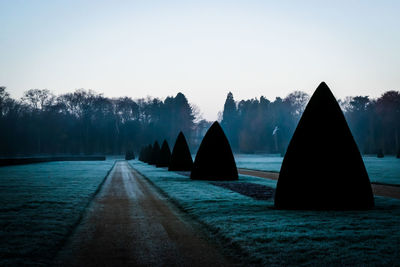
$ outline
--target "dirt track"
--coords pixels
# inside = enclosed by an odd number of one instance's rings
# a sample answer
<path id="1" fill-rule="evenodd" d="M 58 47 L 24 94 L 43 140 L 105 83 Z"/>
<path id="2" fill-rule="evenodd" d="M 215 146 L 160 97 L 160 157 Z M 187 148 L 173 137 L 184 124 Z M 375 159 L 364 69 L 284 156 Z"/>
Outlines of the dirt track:
<path id="1" fill-rule="evenodd" d="M 374 195 L 400 199 L 400 187 L 372 183 L 372 188 Z M 253 176 L 262 178 L 266 178 L 274 180 L 278 180 L 279 176 L 279 173 L 273 172 L 263 171 L 244 169 L 237 169 L 240 174 Z"/>
<path id="2" fill-rule="evenodd" d="M 182 218 L 179 212 L 169 206 L 160 194 L 139 174 L 124 161 L 119 161 L 115 166 L 107 178 L 101 190 L 92 203 L 85 217 L 65 247 L 58 256 L 55 265 L 70 266 L 120 266 L 124 265 L 137 266 L 223 266 L 230 265 L 224 256 L 220 254 L 216 246 L 207 241 L 201 234 Z"/>

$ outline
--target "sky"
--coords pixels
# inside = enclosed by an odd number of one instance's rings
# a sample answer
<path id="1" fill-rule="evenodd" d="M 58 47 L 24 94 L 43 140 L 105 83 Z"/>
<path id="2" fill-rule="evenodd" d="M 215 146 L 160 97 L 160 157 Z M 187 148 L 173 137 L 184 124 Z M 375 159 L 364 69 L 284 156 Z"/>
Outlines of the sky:
<path id="1" fill-rule="evenodd" d="M 366 95 L 377 98 L 386 90 L 400 90 L 400 1 L 354 1 L 350 0 L 340 1 L 255 1 L 251 0 L 241 1 L 150 1 L 106 1 L 62 0 L 40 1 L 0 0 L 0 86 L 6 86 L 12 97 L 20 98 L 25 90 L 33 88 L 48 89 L 57 94 L 71 92 L 78 88 L 92 89 L 109 97 L 129 96 L 135 98 L 150 96 L 162 98 L 183 92 L 189 101 L 199 107 L 205 119 L 214 120 L 222 109 L 227 93 L 231 90 L 236 100 L 265 96 L 272 101 L 278 96 L 283 97 L 297 89 L 311 94 L 321 81 L 325 81 L 338 99 L 347 96 Z"/>

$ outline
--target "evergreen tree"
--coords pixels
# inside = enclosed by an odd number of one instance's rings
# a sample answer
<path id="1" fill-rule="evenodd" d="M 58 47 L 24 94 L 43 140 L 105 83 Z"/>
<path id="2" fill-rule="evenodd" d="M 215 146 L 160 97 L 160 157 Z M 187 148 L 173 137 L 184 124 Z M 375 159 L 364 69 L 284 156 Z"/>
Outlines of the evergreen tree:
<path id="1" fill-rule="evenodd" d="M 127 150 L 125 156 L 125 160 L 131 160 L 135 159 L 135 156 L 133 150 Z"/>
<path id="2" fill-rule="evenodd" d="M 153 147 L 150 143 L 149 145 L 145 147 L 144 152 L 144 161 L 145 163 L 149 163 L 151 160 L 152 153 L 153 149 Z"/>
<path id="3" fill-rule="evenodd" d="M 195 158 L 191 174 L 191 179 L 202 180 L 238 180 L 238 174 L 234 157 L 228 140 L 218 122 L 214 122 L 207 132 L 203 139 Z"/>
<path id="4" fill-rule="evenodd" d="M 331 91 L 323 81 L 315 91 L 306 108 L 291 140 L 282 164 L 275 194 L 275 206 L 280 209 L 338 209 L 342 210 L 353 209 L 367 209 L 375 206 L 370 182 L 362 158 L 341 110 Z"/>
<path id="5" fill-rule="evenodd" d="M 171 171 L 191 171 L 193 166 L 193 162 L 191 154 L 183 132 L 180 132 L 177 138 L 173 149 L 169 166 L 168 170 Z"/>
<path id="6" fill-rule="evenodd" d="M 171 159 L 171 154 L 169 146 L 166 140 L 164 140 L 161 147 L 159 159 L 157 164 L 155 165 L 158 167 L 168 167 Z"/>
<path id="7" fill-rule="evenodd" d="M 238 127 L 239 129 L 238 120 L 238 112 L 236 106 L 236 104 L 234 100 L 233 95 L 231 92 L 229 92 L 226 99 L 224 106 L 222 117 L 221 125 L 223 129 L 225 129 L 229 142 L 235 150 L 238 146 Z"/>
<path id="8" fill-rule="evenodd" d="M 155 165 L 159 162 L 160 156 L 160 147 L 157 141 L 155 141 L 152 148 L 150 159 L 148 163 L 151 165 Z"/>

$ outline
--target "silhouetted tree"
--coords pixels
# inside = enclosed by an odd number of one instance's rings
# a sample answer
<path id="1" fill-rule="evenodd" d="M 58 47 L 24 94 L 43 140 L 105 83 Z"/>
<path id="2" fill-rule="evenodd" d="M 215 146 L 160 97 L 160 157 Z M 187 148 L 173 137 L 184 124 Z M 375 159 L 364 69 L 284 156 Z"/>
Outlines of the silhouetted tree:
<path id="1" fill-rule="evenodd" d="M 151 144 L 147 145 L 144 149 L 143 160 L 145 163 L 149 163 L 151 160 L 151 159 L 153 148 Z"/>
<path id="2" fill-rule="evenodd" d="M 247 153 L 261 152 L 280 153 L 284 152 L 291 136 L 309 98 L 307 94 L 300 91 L 296 91 L 288 95 L 285 99 L 277 97 L 275 101 L 271 102 L 263 96 L 259 99 L 242 100 L 236 105 L 233 98 L 233 94 L 229 93 L 225 103 L 221 124 L 227 133 L 228 139 L 232 141 L 231 144 L 234 150 Z"/>
<path id="3" fill-rule="evenodd" d="M 384 153 L 387 152 L 395 155 L 400 148 L 400 92 L 394 91 L 389 91 L 384 93 L 381 97 L 377 99 L 376 106 L 377 113 L 382 120 L 383 127 L 381 129 L 382 140 L 381 142 L 384 148 Z"/>
<path id="4" fill-rule="evenodd" d="M 173 140 L 179 131 L 180 123 L 184 126 L 186 132 L 191 135 L 193 130 L 194 120 L 190 105 L 184 95 L 180 93 L 175 97 L 169 97 L 164 101 L 149 98 L 136 100 L 126 97 L 114 99 L 107 98 L 90 90 L 79 89 L 74 92 L 55 96 L 48 90 L 33 89 L 26 91 L 20 100 L 11 99 L 5 87 L 0 87 L 0 156 L 16 155 L 51 154 L 123 154 L 126 147 L 133 147 L 148 143 L 167 135 L 167 140 Z"/>
<path id="5" fill-rule="evenodd" d="M 214 122 L 204 137 L 202 142 L 196 155 L 191 174 L 191 179 L 202 180 L 238 180 L 238 174 L 234 157 L 228 140 L 218 122 Z"/>
<path id="6" fill-rule="evenodd" d="M 323 81 L 315 91 L 306 108 L 299 122 L 291 140 L 282 164 L 275 194 L 275 206 L 280 209 L 367 209 L 374 206 L 374 200 L 370 183 L 362 158 L 341 110 L 336 100 L 327 85 Z"/>
<path id="7" fill-rule="evenodd" d="M 155 165 L 158 167 L 168 167 L 171 159 L 171 152 L 168 144 L 166 140 L 164 140 L 161 147 L 159 159 L 157 164 Z"/>
<path id="8" fill-rule="evenodd" d="M 131 150 L 127 150 L 125 156 L 125 160 L 131 160 L 135 159 L 135 156 L 133 151 Z"/>
<path id="9" fill-rule="evenodd" d="M 26 91 L 21 99 L 12 99 L 3 85 L 0 89 L 0 156 L 74 154 L 124 154 L 126 147 L 138 147 L 156 140 L 165 139 L 169 142 L 174 142 L 178 132 L 183 131 L 191 148 L 196 150 L 210 122 L 197 120 L 195 116 L 200 112 L 191 106 L 182 92 L 163 100 L 156 98 L 133 99 L 126 97 L 111 99 L 90 90 L 79 89 L 73 92 L 55 96 L 47 89 L 33 89 Z M 296 91 L 283 98 L 277 97 L 273 102 L 263 97 L 235 102 L 232 93 L 228 94 L 221 117 L 221 126 L 225 131 L 234 151 L 249 153 L 263 152 L 270 153 L 284 153 L 308 98 L 307 94 Z M 366 96 L 347 97 L 342 103 L 347 120 L 360 150 L 364 153 L 377 154 L 379 149 L 386 155 L 395 155 L 399 150 L 399 91 L 389 91 L 376 99 L 370 99 Z"/>
<path id="10" fill-rule="evenodd" d="M 151 165 L 155 165 L 159 162 L 160 154 L 160 147 L 157 141 L 155 141 L 152 147 L 152 149 L 150 159 L 148 163 Z"/>
<path id="11" fill-rule="evenodd" d="M 226 134 L 227 132 L 227 137 L 233 147 L 236 148 L 238 147 L 238 132 L 239 128 L 238 122 L 239 124 L 238 117 L 238 111 L 236 107 L 236 104 L 234 100 L 233 95 L 230 91 L 228 94 L 225 102 L 223 111 L 221 125 L 223 129 L 224 127 Z"/>
<path id="12" fill-rule="evenodd" d="M 191 171 L 193 166 L 193 162 L 191 154 L 183 132 L 180 132 L 177 138 L 174 146 L 173 149 L 169 166 L 168 170 L 171 171 Z"/>
<path id="13" fill-rule="evenodd" d="M 140 150 L 139 155 L 139 159 L 138 157 L 139 161 L 144 161 L 144 148 L 143 146 Z"/>
<path id="14" fill-rule="evenodd" d="M 357 97 L 350 98 L 349 102 L 345 108 L 346 117 L 348 121 L 350 129 L 352 130 L 353 135 L 357 137 L 356 140 L 358 146 L 363 153 L 376 153 L 371 146 L 371 133 L 367 129 L 369 128 L 371 119 L 369 114 L 370 110 L 370 101 L 368 96 L 355 96 Z"/>

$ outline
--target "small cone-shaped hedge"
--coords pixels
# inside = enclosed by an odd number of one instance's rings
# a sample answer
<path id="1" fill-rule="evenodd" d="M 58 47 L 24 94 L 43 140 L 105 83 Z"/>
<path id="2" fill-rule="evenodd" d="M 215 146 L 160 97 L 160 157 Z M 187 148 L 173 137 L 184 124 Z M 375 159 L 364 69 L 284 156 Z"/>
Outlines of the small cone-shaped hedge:
<path id="1" fill-rule="evenodd" d="M 145 163 L 149 163 L 150 159 L 151 161 L 151 156 L 153 148 L 151 144 L 149 144 L 149 145 L 145 147 L 144 152 L 144 161 Z"/>
<path id="2" fill-rule="evenodd" d="M 131 160 L 135 159 L 135 156 L 133 150 L 127 150 L 125 156 L 125 160 Z"/>
<path id="3" fill-rule="evenodd" d="M 161 147 L 159 159 L 156 165 L 158 167 L 168 167 L 170 162 L 171 156 L 171 154 L 169 146 L 166 140 L 164 140 Z"/>
<path id="4" fill-rule="evenodd" d="M 143 146 L 140 150 L 138 159 L 141 161 L 143 161 Z"/>
<path id="5" fill-rule="evenodd" d="M 145 161 L 145 151 L 147 148 L 147 146 L 143 147 L 142 147 L 139 154 L 139 160 L 143 162 Z"/>
<path id="6" fill-rule="evenodd" d="M 322 82 L 318 87 L 311 98 L 300 120 L 287 149 L 281 168 L 275 196 L 275 206 L 280 209 L 309 209 L 326 210 L 335 209 L 339 210 L 358 209 L 367 209 L 374 206 L 374 200 L 370 182 L 362 158 L 341 110 L 334 96 L 326 84 Z"/>
<path id="7" fill-rule="evenodd" d="M 149 163 L 151 160 L 153 148 L 154 147 L 150 144 L 149 144 L 147 149 L 146 156 L 146 163 Z"/>
<path id="8" fill-rule="evenodd" d="M 173 149 L 169 166 L 168 170 L 171 171 L 191 171 L 193 166 L 193 162 L 189 148 L 184 135 L 181 131 L 177 138 Z"/>
<path id="9" fill-rule="evenodd" d="M 384 158 L 384 154 L 382 149 L 379 149 L 377 153 L 377 158 Z"/>
<path id="10" fill-rule="evenodd" d="M 206 180 L 238 180 L 238 174 L 236 165 L 230 145 L 221 127 L 218 122 L 214 122 L 213 124 L 207 132 L 202 141 L 196 156 L 191 174 L 191 179 Z"/>
<path id="11" fill-rule="evenodd" d="M 151 155 L 148 163 L 152 165 L 156 165 L 158 163 L 160 155 L 160 147 L 157 141 L 154 142 L 152 149 L 150 156 Z"/>

